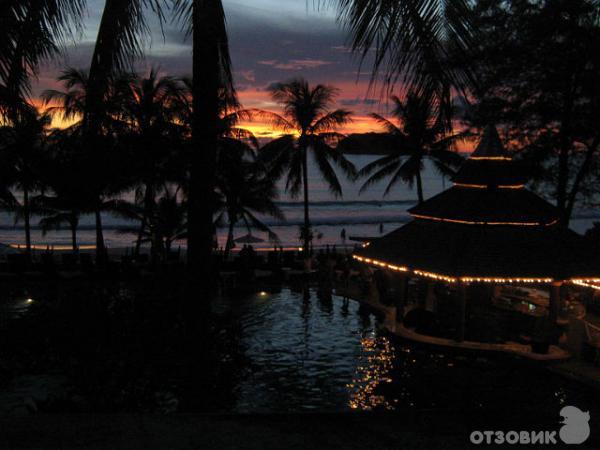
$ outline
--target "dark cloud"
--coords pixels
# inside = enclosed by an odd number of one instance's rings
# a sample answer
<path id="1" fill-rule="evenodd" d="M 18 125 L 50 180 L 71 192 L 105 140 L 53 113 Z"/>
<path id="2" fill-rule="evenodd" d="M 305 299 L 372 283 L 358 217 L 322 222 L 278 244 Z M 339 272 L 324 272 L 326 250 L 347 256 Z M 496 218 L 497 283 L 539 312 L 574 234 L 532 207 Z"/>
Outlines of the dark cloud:
<path id="1" fill-rule="evenodd" d="M 311 5 L 301 0 L 225 0 L 230 46 L 233 68 L 239 91 L 262 93 L 274 82 L 283 81 L 296 76 L 303 76 L 313 83 L 326 83 L 342 87 L 341 105 L 367 108 L 375 103 L 374 99 L 365 98 L 369 75 L 361 76 L 357 73 L 359 64 L 348 48 L 345 34 L 338 25 L 332 11 L 315 11 Z M 191 44 L 181 24 L 168 20 L 160 27 L 157 18 L 151 15 L 147 18 L 153 34 L 146 41 L 146 57 L 136 63 L 136 70 L 145 71 L 152 66 L 160 66 L 163 72 L 176 76 L 191 74 Z M 89 67 L 95 35 L 104 1 L 90 0 L 85 32 L 80 41 L 67 46 L 64 58 L 56 62 L 48 64 L 41 70 L 40 79 L 36 91 L 56 86 L 54 80 L 64 65 L 80 68 Z M 362 83 L 357 88 L 357 79 Z M 363 67 L 369 67 L 368 61 Z"/>
<path id="2" fill-rule="evenodd" d="M 338 102 L 344 106 L 352 106 L 365 105 L 370 106 L 375 105 L 379 103 L 379 99 L 367 98 L 362 99 L 360 98 L 356 98 L 354 99 L 342 99 Z"/>

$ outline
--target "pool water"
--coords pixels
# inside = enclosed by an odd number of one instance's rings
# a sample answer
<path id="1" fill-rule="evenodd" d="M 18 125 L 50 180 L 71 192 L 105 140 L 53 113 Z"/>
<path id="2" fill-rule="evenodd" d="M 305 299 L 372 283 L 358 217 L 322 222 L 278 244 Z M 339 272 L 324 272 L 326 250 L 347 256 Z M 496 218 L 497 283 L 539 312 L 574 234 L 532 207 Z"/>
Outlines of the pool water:
<path id="1" fill-rule="evenodd" d="M 517 410 L 521 413 L 559 410 L 563 405 L 577 405 L 584 410 L 597 410 L 598 395 L 584 387 L 571 383 L 533 363 L 499 355 L 453 353 L 413 344 L 386 333 L 376 315 L 356 302 L 334 295 L 320 295 L 314 290 L 305 293 L 284 289 L 278 294 L 261 293 L 242 299 L 220 300 L 217 310 L 229 310 L 240 328 L 239 345 L 248 362 L 241 372 L 235 390 L 233 412 L 348 411 L 357 410 L 382 411 L 412 409 L 434 409 L 472 411 L 490 411 Z"/>

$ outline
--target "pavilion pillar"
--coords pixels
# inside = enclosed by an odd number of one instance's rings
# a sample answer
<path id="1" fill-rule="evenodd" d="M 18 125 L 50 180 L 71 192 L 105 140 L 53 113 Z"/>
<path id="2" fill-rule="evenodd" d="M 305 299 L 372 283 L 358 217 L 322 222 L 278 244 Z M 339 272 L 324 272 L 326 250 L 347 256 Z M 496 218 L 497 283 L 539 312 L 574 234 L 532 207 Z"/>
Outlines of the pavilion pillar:
<path id="1" fill-rule="evenodd" d="M 460 342 L 464 340 L 465 336 L 466 324 L 466 299 L 467 291 L 465 283 L 460 282 L 458 285 L 458 300 L 457 304 L 458 308 L 458 319 L 456 340 Z"/>
<path id="2" fill-rule="evenodd" d="M 435 284 L 432 280 L 428 280 L 427 283 L 427 289 L 425 299 L 425 309 L 426 311 L 435 312 L 436 310 L 435 304 L 436 300 L 435 295 Z"/>
<path id="3" fill-rule="evenodd" d="M 401 322 L 404 316 L 406 308 L 408 296 L 408 292 L 409 277 L 405 274 L 401 274 L 399 277 L 399 285 L 398 294 L 396 298 L 396 321 Z"/>
<path id="4" fill-rule="evenodd" d="M 561 287 L 563 283 L 562 281 L 553 281 L 550 286 L 549 305 L 549 318 L 552 324 L 556 324 L 558 319 L 561 302 Z"/>

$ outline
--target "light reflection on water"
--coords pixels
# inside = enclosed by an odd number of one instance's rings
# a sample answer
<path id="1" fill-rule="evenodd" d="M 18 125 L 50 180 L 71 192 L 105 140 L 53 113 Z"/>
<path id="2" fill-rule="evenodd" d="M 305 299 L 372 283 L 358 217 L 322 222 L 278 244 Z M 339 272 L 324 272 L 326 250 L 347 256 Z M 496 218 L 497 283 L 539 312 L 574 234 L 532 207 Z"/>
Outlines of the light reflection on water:
<path id="1" fill-rule="evenodd" d="M 361 339 L 362 354 L 360 355 L 356 371 L 353 380 L 347 386 L 350 395 L 349 404 L 350 408 L 366 411 L 377 409 L 394 410 L 393 402 L 389 401 L 385 396 L 377 394 L 377 389 L 381 383 L 390 383 L 393 381 L 390 375 L 394 354 L 394 348 L 389 339 L 384 337 L 378 338 L 374 335 Z M 396 404 L 399 401 L 395 399 Z"/>

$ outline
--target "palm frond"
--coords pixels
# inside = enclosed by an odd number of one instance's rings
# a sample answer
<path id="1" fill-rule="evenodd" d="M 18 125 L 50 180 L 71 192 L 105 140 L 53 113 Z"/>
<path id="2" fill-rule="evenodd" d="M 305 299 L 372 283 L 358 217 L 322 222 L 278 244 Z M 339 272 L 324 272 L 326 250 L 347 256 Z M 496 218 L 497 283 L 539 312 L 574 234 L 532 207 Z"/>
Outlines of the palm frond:
<path id="1" fill-rule="evenodd" d="M 266 122 L 270 126 L 275 129 L 282 130 L 285 134 L 295 130 L 295 126 L 287 119 L 281 115 L 273 112 L 259 109 L 247 109 L 246 112 L 255 120 L 257 119 Z"/>
<path id="2" fill-rule="evenodd" d="M 311 133 L 319 134 L 322 133 L 328 133 L 334 131 L 334 130 L 351 122 L 351 112 L 343 109 L 339 109 L 332 112 L 326 114 L 321 117 L 312 125 L 311 129 Z"/>
<path id="3" fill-rule="evenodd" d="M 468 73 L 450 70 L 445 63 L 447 58 L 446 45 L 450 40 L 457 49 L 468 49 L 472 44 L 472 27 L 468 0 L 413 0 L 393 1 L 371 0 L 329 0 L 339 6 L 339 19 L 349 32 L 353 51 L 362 54 L 363 62 L 374 49 L 373 74 L 372 83 L 381 72 L 386 87 L 390 88 L 400 80 L 418 92 L 442 92 L 449 86 L 461 89 L 469 82 Z"/>
<path id="4" fill-rule="evenodd" d="M 85 0 L 4 0 L 1 7 L 3 12 L 0 16 L 0 82 L 13 92 L 21 96 L 28 94 L 30 77 L 36 74 L 39 63 L 58 53 L 59 45 L 63 43 L 65 38 L 75 30 L 80 29 L 81 19 L 84 10 Z"/>
<path id="5" fill-rule="evenodd" d="M 363 177 L 369 175 L 377 169 L 383 167 L 387 166 L 392 163 L 396 162 L 400 160 L 400 156 L 396 154 L 390 154 L 377 159 L 366 165 L 358 171 L 358 177 Z"/>
<path id="6" fill-rule="evenodd" d="M 280 178 L 290 163 L 293 153 L 297 151 L 295 144 L 295 137 L 291 135 L 286 135 L 273 140 L 263 146 L 258 152 L 257 162 L 262 165 L 267 173 L 274 179 Z"/>
<path id="7" fill-rule="evenodd" d="M 373 168 L 367 172 L 366 170 L 364 174 L 368 174 L 373 173 L 369 177 L 363 184 L 360 189 L 359 193 L 363 193 L 371 186 L 378 183 L 384 179 L 392 174 L 396 174 L 402 162 L 396 158 L 395 158 L 386 163 L 381 162 L 378 166 L 373 166 Z M 389 191 L 394 183 L 390 183 L 386 192 L 390 192 Z M 365 169 L 363 167 L 362 173 Z"/>
<path id="8" fill-rule="evenodd" d="M 328 158 L 328 150 L 326 144 L 321 141 L 317 142 L 313 152 L 317 166 L 323 178 L 326 182 L 331 193 L 332 193 L 337 197 L 342 197 L 342 188 L 335 172 L 332 167 Z"/>
<path id="9" fill-rule="evenodd" d="M 386 133 L 393 135 L 403 135 L 402 130 L 396 125 L 388 119 L 376 113 L 372 113 L 370 116 L 378 123 L 383 126 Z"/>

